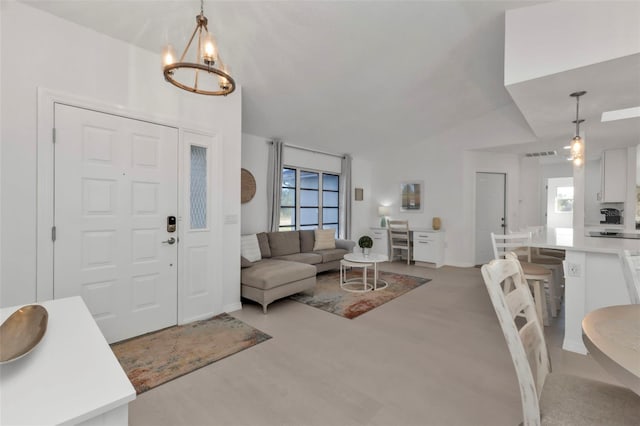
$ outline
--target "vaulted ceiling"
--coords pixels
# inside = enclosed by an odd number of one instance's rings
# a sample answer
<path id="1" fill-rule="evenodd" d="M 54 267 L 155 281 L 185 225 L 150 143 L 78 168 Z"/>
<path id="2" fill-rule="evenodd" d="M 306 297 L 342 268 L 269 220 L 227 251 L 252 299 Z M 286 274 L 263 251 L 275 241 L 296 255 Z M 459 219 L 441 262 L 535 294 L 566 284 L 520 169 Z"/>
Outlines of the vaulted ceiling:
<path id="1" fill-rule="evenodd" d="M 535 4 L 527 1 L 398 1 L 376 2 L 361 1 L 339 2 L 205 1 L 204 9 L 223 55 L 243 93 L 243 132 L 260 136 L 281 138 L 290 143 L 335 152 L 351 152 L 370 157 L 383 156 L 389 149 L 436 140 L 438 135 L 464 123 L 479 123 L 469 129 L 478 139 L 466 141 L 468 146 L 521 145 L 538 141 L 504 87 L 504 10 Z M 157 53 L 168 40 L 181 49 L 192 31 L 200 6 L 199 1 L 82 1 L 41 0 L 25 2 L 64 18 Z M 489 134 L 492 127 L 499 130 L 499 136 Z M 479 133 L 487 129 L 486 139 Z"/>

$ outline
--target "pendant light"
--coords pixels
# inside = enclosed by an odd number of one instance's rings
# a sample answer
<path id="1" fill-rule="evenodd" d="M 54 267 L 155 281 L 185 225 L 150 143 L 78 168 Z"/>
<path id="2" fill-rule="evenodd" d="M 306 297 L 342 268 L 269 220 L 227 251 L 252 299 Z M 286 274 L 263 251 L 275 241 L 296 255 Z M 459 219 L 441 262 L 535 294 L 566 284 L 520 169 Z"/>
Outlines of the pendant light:
<path id="1" fill-rule="evenodd" d="M 229 69 L 222 61 L 214 37 L 208 30 L 208 19 L 204 16 L 203 7 L 203 0 L 201 0 L 201 7 L 200 14 L 196 16 L 196 26 L 182 54 L 178 60 L 173 46 L 169 44 L 165 46 L 162 52 L 163 72 L 166 81 L 186 91 L 205 95 L 226 96 L 235 90 L 235 81 L 229 74 Z M 197 34 L 197 46 L 192 56 L 193 62 L 188 62 L 187 55 Z"/>
<path id="2" fill-rule="evenodd" d="M 576 126 L 575 135 L 572 140 L 570 146 L 571 158 L 573 162 L 574 166 L 581 166 L 584 162 L 584 141 L 580 135 L 580 124 L 586 120 L 579 118 L 579 98 L 587 93 L 586 91 L 579 91 L 570 94 L 570 96 L 576 98 L 576 118 L 573 122 Z"/>

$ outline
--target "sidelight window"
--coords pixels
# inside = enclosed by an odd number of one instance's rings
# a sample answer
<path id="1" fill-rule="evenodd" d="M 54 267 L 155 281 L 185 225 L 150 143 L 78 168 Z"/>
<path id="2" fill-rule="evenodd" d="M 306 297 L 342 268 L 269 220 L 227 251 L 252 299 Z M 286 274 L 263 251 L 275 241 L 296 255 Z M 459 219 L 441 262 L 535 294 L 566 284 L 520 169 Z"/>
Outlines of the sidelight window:
<path id="1" fill-rule="evenodd" d="M 207 229 L 207 147 L 192 145 L 190 153 L 190 221 L 191 229 Z"/>

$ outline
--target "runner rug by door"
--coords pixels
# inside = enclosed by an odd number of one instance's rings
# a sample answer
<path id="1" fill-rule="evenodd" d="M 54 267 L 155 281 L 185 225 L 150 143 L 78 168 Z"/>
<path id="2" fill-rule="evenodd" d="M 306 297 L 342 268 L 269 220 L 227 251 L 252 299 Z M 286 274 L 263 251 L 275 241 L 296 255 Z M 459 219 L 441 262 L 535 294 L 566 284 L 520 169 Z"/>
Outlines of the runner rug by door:
<path id="1" fill-rule="evenodd" d="M 212 318 L 180 326 L 174 326 L 110 345 L 113 351 L 136 390 L 137 395 L 155 387 L 255 345 L 272 337 L 250 326 L 228 314 L 224 313 Z"/>
<path id="2" fill-rule="evenodd" d="M 339 271 L 318 274 L 316 278 L 316 286 L 313 295 L 309 293 L 300 293 L 290 296 L 291 299 L 349 319 L 355 318 L 385 303 L 430 281 L 429 279 L 387 272 L 379 272 L 379 278 L 388 282 L 388 288 L 360 293 L 347 292 L 340 287 L 340 276 Z M 349 278 L 362 277 L 361 270 L 349 271 Z M 373 273 L 369 270 L 368 275 Z"/>

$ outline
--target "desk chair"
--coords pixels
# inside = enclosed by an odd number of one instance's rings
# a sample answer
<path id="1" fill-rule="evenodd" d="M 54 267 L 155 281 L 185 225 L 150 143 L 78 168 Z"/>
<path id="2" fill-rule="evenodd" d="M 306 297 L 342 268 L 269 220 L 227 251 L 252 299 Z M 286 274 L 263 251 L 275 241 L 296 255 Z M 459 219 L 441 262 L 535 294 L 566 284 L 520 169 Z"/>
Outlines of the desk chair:
<path id="1" fill-rule="evenodd" d="M 545 288 L 549 290 L 552 288 L 554 279 L 552 271 L 540 265 L 521 260 L 521 265 L 525 278 L 530 284 L 535 302 L 536 309 L 540 322 L 545 325 L 549 325 L 549 315 L 546 300 Z M 530 233 L 507 234 L 505 235 L 491 233 L 491 237 L 494 254 L 494 259 L 501 259 L 505 257 L 508 252 L 513 252 L 520 258 L 530 259 L 530 249 L 528 245 L 530 238 Z M 552 304 L 555 298 L 550 294 L 549 300 Z M 508 293 L 511 290 L 505 287 L 504 291 Z M 556 306 L 552 305 L 552 312 Z M 543 285 L 546 281 L 547 286 Z"/>
<path id="2" fill-rule="evenodd" d="M 390 259 L 392 262 L 396 254 L 396 250 L 400 251 L 400 258 L 402 254 L 401 251 L 406 251 L 407 257 L 407 265 L 410 265 L 411 255 L 411 248 L 410 233 L 408 223 L 408 221 L 390 220 L 388 223 L 388 238 L 390 249 Z"/>
<path id="3" fill-rule="evenodd" d="M 640 396 L 625 388 L 575 376 L 551 373 L 551 364 L 543 332 L 520 264 L 515 254 L 509 253 L 505 259 L 493 260 L 487 265 L 482 266 L 482 275 L 505 338 L 518 378 L 524 420 L 523 426 L 555 425 L 637 425 L 640 417 Z M 514 320 L 515 316 L 523 313 L 526 323 L 519 329 Z M 506 295 L 502 288 L 515 288 Z"/>

